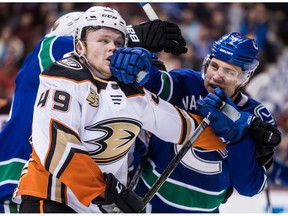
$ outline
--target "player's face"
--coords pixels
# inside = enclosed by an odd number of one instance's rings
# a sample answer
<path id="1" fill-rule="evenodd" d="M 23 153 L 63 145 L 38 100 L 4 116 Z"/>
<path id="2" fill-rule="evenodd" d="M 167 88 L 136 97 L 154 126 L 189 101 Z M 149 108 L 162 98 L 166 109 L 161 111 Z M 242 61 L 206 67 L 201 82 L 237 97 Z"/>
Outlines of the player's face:
<path id="1" fill-rule="evenodd" d="M 212 58 L 212 59 L 209 65 L 205 74 L 205 78 L 204 82 L 205 86 L 209 93 L 210 92 L 214 92 L 215 87 L 221 87 L 230 98 L 234 93 L 236 88 L 239 84 L 239 81 L 242 74 L 241 68 L 237 66 L 228 63 L 215 58 Z"/>
<path id="2" fill-rule="evenodd" d="M 122 34 L 118 31 L 113 29 L 107 28 L 101 28 L 101 29 L 94 31 L 89 31 L 87 32 L 86 41 L 86 56 L 90 64 L 100 73 L 107 79 L 111 77 L 110 65 L 110 61 L 113 54 L 115 50 L 119 48 L 124 46 L 124 39 Z"/>

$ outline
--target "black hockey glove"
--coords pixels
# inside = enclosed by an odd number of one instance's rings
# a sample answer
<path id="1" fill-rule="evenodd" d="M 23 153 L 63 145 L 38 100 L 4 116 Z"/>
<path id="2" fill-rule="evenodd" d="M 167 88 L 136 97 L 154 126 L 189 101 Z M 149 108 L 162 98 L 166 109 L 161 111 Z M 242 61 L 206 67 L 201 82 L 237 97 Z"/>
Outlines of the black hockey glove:
<path id="1" fill-rule="evenodd" d="M 147 49 L 151 52 L 159 52 L 163 50 L 166 52 L 171 53 L 175 55 L 179 55 L 187 52 L 186 44 L 185 40 L 181 34 L 181 30 L 177 24 L 165 21 L 157 20 L 153 20 L 155 21 L 150 21 L 144 22 L 139 25 L 127 26 L 128 38 L 128 47 L 142 47 Z"/>
<path id="2" fill-rule="evenodd" d="M 252 123 L 249 129 L 250 135 L 255 142 L 256 142 L 256 146 L 255 151 L 256 157 L 259 163 L 269 169 L 273 161 L 273 155 L 276 147 L 280 144 L 281 140 L 281 132 L 276 128 L 272 125 L 258 118 L 256 118 Z"/>
<path id="3" fill-rule="evenodd" d="M 104 209 L 107 212 L 112 214 L 113 210 L 107 210 L 109 205 L 113 207 L 114 202 L 118 208 L 124 213 L 138 213 L 143 209 L 144 205 L 142 200 L 136 193 L 131 190 L 126 188 L 123 184 L 118 181 L 112 173 L 103 173 L 105 178 L 106 178 L 106 187 L 105 196 L 104 200 L 100 198 L 97 198 L 92 201 L 95 205 L 96 204 L 100 205 L 100 208 Z"/>

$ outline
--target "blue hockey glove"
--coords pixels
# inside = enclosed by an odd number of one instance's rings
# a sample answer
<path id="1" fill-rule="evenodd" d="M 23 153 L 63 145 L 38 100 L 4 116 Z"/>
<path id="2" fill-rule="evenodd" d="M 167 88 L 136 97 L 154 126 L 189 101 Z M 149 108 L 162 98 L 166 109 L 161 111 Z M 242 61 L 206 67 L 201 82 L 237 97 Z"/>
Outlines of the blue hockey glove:
<path id="1" fill-rule="evenodd" d="M 210 93 L 203 99 L 197 101 L 197 105 L 198 113 L 203 117 L 207 117 L 210 121 L 210 125 L 216 134 L 221 140 L 227 144 L 234 144 L 238 142 L 245 137 L 248 133 L 248 128 L 251 124 L 255 117 L 251 114 L 246 112 L 239 112 L 234 104 L 229 97 L 228 98 L 222 89 L 216 88 L 214 93 Z M 224 101 L 225 105 L 221 111 L 219 109 Z"/>
<path id="2" fill-rule="evenodd" d="M 118 80 L 123 82 L 127 84 L 137 81 L 140 85 L 146 82 L 149 78 L 149 72 L 151 68 L 152 62 L 152 57 L 151 53 L 147 50 L 143 48 L 137 47 L 139 48 L 121 48 L 115 51 L 110 62 L 110 68 L 112 75 L 116 77 Z"/>

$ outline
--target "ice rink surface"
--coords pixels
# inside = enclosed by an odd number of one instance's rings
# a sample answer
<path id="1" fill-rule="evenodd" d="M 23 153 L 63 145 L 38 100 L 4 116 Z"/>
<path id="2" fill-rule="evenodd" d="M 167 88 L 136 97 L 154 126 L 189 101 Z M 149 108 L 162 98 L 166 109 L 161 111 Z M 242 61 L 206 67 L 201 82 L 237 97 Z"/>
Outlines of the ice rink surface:
<path id="1" fill-rule="evenodd" d="M 270 204 L 270 211 L 267 210 L 267 206 L 268 201 L 266 192 L 265 190 L 263 191 L 259 194 L 252 197 L 248 197 L 242 196 L 237 193 L 237 191 L 234 191 L 232 196 L 228 199 L 227 203 L 220 206 L 220 212 L 223 213 L 286 213 L 288 216 L 288 188 L 278 187 L 276 188 L 272 188 L 269 193 L 271 206 Z"/>

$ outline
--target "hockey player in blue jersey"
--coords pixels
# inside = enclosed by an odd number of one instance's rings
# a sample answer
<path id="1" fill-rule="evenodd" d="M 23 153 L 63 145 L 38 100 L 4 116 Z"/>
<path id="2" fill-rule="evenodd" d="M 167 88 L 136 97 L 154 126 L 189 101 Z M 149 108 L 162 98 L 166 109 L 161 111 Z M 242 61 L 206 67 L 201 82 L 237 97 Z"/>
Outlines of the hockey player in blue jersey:
<path id="1" fill-rule="evenodd" d="M 147 206 L 146 212 L 161 213 L 202 213 L 219 212 L 219 206 L 226 201 L 234 187 L 243 196 L 252 196 L 261 192 L 265 186 L 266 180 L 266 169 L 270 168 L 275 147 L 280 143 L 281 135 L 271 114 L 262 104 L 245 95 L 242 91 L 251 78 L 259 63 L 257 56 L 258 48 L 254 40 L 234 32 L 225 35 L 213 44 L 211 52 L 205 59 L 203 65 L 203 73 L 184 68 L 175 69 L 167 73 L 154 67 L 148 72 L 143 67 L 136 71 L 132 71 L 128 68 L 137 64 L 133 55 L 133 49 L 125 48 L 116 51 L 111 61 L 111 68 L 113 75 L 127 83 L 137 81 L 146 88 L 179 107 L 204 117 L 210 113 L 214 119 L 224 114 L 216 108 L 223 101 L 235 110 L 229 114 L 231 121 L 235 121 L 243 131 L 242 135 L 236 137 L 231 134 L 230 127 L 231 122 L 209 123 L 217 135 L 223 141 L 221 145 L 210 137 L 199 137 L 189 152 L 184 157 Z M 144 196 L 175 155 L 180 149 L 175 145 L 169 145 L 155 136 L 150 134 L 150 140 L 142 173 L 135 190 L 140 196 Z M 145 142 L 140 136 L 135 146 L 135 155 L 143 150 L 138 148 L 140 143 Z"/>
<path id="2" fill-rule="evenodd" d="M 31 135 L 33 108 L 39 83 L 39 74 L 48 66 L 56 60 L 61 58 L 66 54 L 73 51 L 73 38 L 71 37 L 76 22 L 82 14 L 82 12 L 71 12 L 61 17 L 56 21 L 49 34 L 42 38 L 33 51 L 29 55 L 24 62 L 16 78 L 16 88 L 14 93 L 12 107 L 10 113 L 11 117 L 3 129 L 0 134 L 1 149 L 0 154 L 0 170 L 2 170 L 0 181 L 0 213 L 17 212 L 17 207 L 15 203 L 11 202 L 11 199 L 14 189 L 17 185 L 21 170 L 31 154 L 31 146 L 29 142 L 29 138 Z"/>
<path id="3" fill-rule="evenodd" d="M 0 134 L 0 141 L 1 145 L 0 156 L 0 168 L 1 172 L 0 183 L 0 213 L 8 213 L 17 212 L 17 205 L 11 201 L 12 194 L 18 182 L 22 168 L 28 159 L 31 152 L 31 146 L 28 140 L 31 135 L 32 125 L 33 108 L 39 83 L 39 74 L 55 61 L 60 59 L 66 54 L 72 52 L 74 48 L 72 35 L 76 22 L 83 12 L 71 12 L 61 17 L 56 21 L 49 34 L 42 38 L 33 51 L 29 55 L 23 64 L 16 78 L 16 85 L 10 117 L 10 119 L 3 130 Z M 131 26 L 127 26 L 127 30 L 131 36 L 128 42 L 128 46 L 142 46 L 152 51 L 159 51 L 165 49 L 165 51 L 178 55 L 187 51 L 185 41 L 182 36 L 179 28 L 176 24 L 168 22 L 158 21 L 147 22 L 134 27 L 131 32 Z M 153 40 L 157 45 L 150 43 L 151 39 L 149 32 L 150 28 L 162 31 L 161 37 Z M 141 42 L 134 34 L 134 28 L 143 33 L 146 37 L 141 37 Z M 169 39 L 173 37 L 173 41 Z"/>

